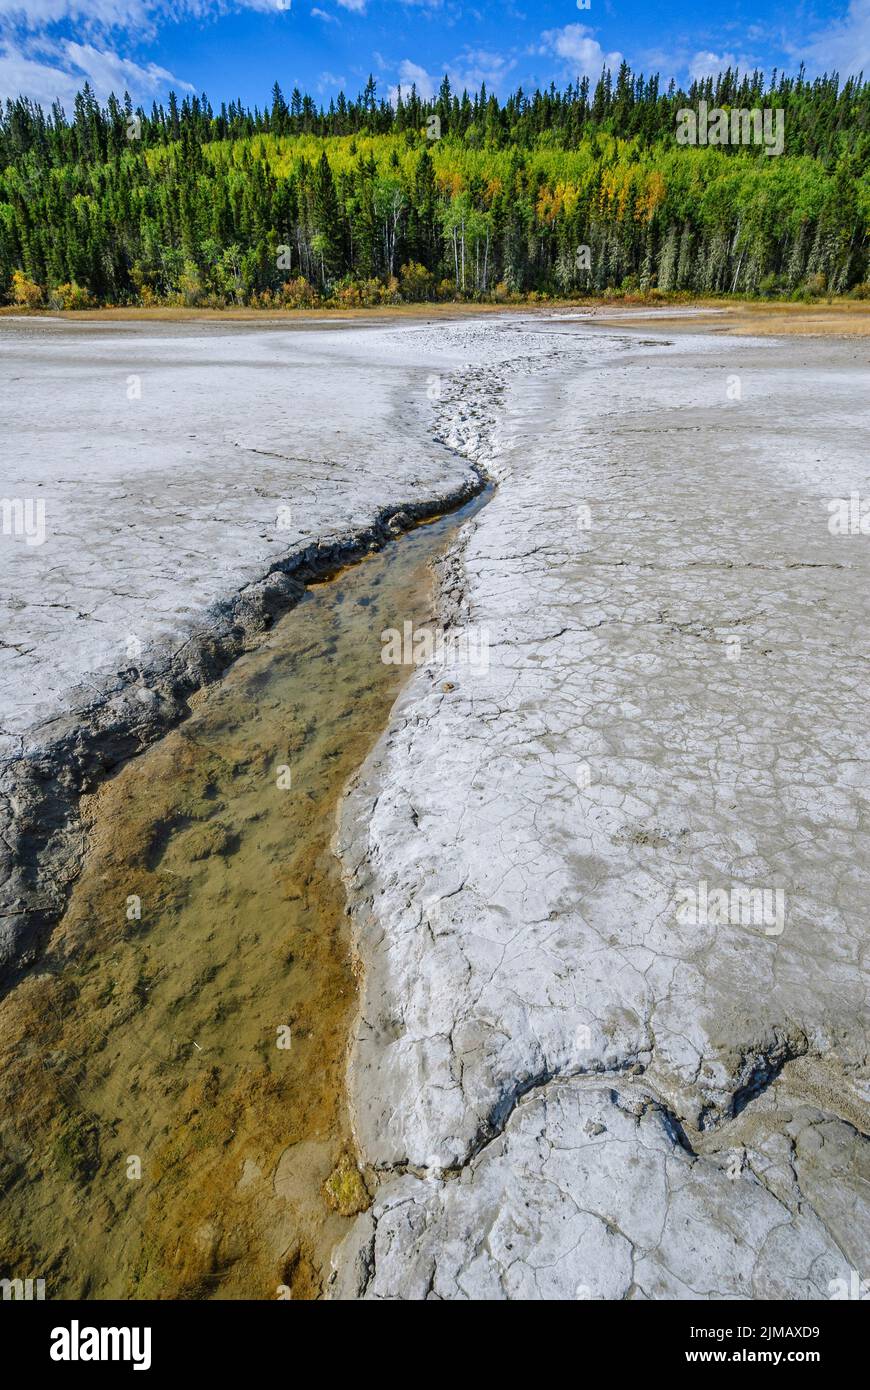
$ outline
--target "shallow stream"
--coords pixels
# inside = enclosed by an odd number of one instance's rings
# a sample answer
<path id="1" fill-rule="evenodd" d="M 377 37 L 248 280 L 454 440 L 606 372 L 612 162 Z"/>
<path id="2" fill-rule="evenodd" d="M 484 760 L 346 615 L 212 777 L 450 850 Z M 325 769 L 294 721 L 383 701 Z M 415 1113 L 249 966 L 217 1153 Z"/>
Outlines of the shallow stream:
<path id="1" fill-rule="evenodd" d="M 356 1001 L 342 885 L 330 845 L 341 788 L 380 735 L 409 668 L 382 662 L 381 631 L 432 619 L 431 561 L 484 499 L 478 498 L 311 589 L 258 646 L 192 702 L 190 718 L 142 755 L 124 765 L 84 806 L 88 845 L 69 905 L 41 965 L 0 1004 L 0 1274 L 46 1279 L 46 1297 L 317 1297 L 324 1287 L 330 1249 L 369 1198 L 355 1161 L 343 1096 L 347 1043 Z"/>

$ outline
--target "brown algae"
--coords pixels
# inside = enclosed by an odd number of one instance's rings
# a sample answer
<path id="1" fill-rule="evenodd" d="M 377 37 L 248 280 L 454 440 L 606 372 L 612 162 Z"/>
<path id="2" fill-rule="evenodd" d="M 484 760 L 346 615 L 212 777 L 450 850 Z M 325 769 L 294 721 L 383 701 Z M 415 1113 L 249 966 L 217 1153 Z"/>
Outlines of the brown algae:
<path id="1" fill-rule="evenodd" d="M 431 619 L 430 561 L 482 499 L 476 499 L 310 590 L 258 646 L 194 701 L 190 718 L 146 752 L 127 763 L 86 802 L 87 849 L 64 916 L 41 963 L 0 1004 L 0 1275 L 45 1278 L 48 1298 L 311 1298 L 323 1292 L 331 1248 L 370 1199 L 355 1160 L 344 1100 L 347 1041 L 357 1001 L 343 891 L 330 843 L 342 787 L 378 738 L 409 669 L 381 662 L 381 630 Z"/>

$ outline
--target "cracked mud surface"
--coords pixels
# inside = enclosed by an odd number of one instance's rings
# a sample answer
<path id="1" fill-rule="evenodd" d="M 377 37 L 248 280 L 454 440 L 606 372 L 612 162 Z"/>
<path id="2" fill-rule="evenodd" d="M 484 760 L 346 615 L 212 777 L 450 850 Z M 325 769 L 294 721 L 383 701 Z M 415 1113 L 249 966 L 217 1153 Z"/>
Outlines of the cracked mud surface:
<path id="1" fill-rule="evenodd" d="M 866 425 L 866 353 L 854 345 L 715 340 L 703 334 L 631 347 L 626 337 L 556 323 L 543 373 L 514 373 L 495 404 L 485 379 L 441 406 L 444 433 L 486 461 L 501 485 L 442 573 L 443 612 L 489 635 L 490 668 L 461 661 L 414 677 L 348 801 L 339 838 L 365 980 L 350 1069 L 352 1112 L 362 1158 L 383 1176 L 378 1199 L 337 1254 L 336 1297 L 574 1296 L 591 1297 L 826 1297 L 829 1283 L 868 1261 L 866 906 L 869 892 L 866 615 L 870 556 L 865 537 L 830 535 L 826 501 L 868 488 L 857 426 Z M 726 920 L 680 918 L 681 894 L 710 890 L 778 893 L 782 914 L 728 911 Z M 727 1173 L 715 1151 L 740 1146 L 741 1158 Z M 636 1095 L 646 1096 L 641 1117 L 628 1113 Z M 728 397 L 736 373 L 742 398 Z"/>
<path id="2" fill-rule="evenodd" d="M 864 448 L 866 355 L 860 344 L 730 340 L 707 333 L 641 337 L 572 319 L 306 332 L 176 330 L 29 328 L 7 413 L 17 454 L 6 495 L 35 486 L 43 459 L 57 457 L 45 546 L 0 546 L 10 621 L 4 625 L 0 941 L 7 964 L 34 954 L 33 920 L 56 913 L 79 863 L 77 796 L 186 715 L 188 697 L 247 649 L 312 576 L 385 540 L 392 514 L 422 515 L 477 488 L 472 460 L 498 479 L 498 491 L 440 568 L 440 621 L 488 635 L 489 666 L 453 660 L 415 673 L 346 799 L 337 836 L 363 983 L 348 1072 L 354 1140 L 376 1198 L 335 1253 L 332 1297 L 825 1298 L 831 1282 L 869 1264 L 866 913 L 868 890 L 866 695 L 867 538 L 829 533 L 827 500 L 869 490 Z M 749 910 L 693 922 L 676 908 L 703 891 L 759 895 Z M 81 457 L 95 421 L 120 443 L 81 475 Z M 77 427 L 67 442 L 38 404 L 46 390 Z M 141 370 L 143 400 L 126 402 L 125 382 Z M 288 502 L 292 529 L 277 534 L 276 508 Z M 131 631 L 144 645 L 134 662 L 124 648 Z"/>
<path id="3" fill-rule="evenodd" d="M 31 545 L 24 534 L 0 534 L 0 974 L 35 960 L 63 906 L 81 854 L 77 799 L 124 759 L 140 751 L 184 718 L 190 694 L 213 681 L 302 595 L 304 583 L 380 546 L 418 517 L 435 514 L 477 492 L 481 483 L 464 461 L 431 439 L 414 405 L 425 398 L 431 356 L 414 350 L 403 333 L 337 329 L 299 332 L 242 327 L 103 325 L 8 321 L 0 325 L 0 409 L 4 420 L 2 497 L 45 504 L 43 542 Z"/>
<path id="4" fill-rule="evenodd" d="M 594 1078 L 554 1081 L 519 1103 L 503 1132 L 455 1177 L 404 1175 L 386 1186 L 345 1243 L 333 1296 L 382 1298 L 565 1299 L 801 1299 L 823 1296 L 829 1283 L 856 1268 L 867 1251 L 855 1229 L 870 1172 L 860 1164 L 850 1127 L 798 1102 L 781 1101 L 756 1149 L 732 1148 L 699 1157 L 682 1147 L 668 1113 L 642 1087 L 619 1084 L 611 1088 Z M 820 1163 L 826 1182 L 819 1191 Z"/>

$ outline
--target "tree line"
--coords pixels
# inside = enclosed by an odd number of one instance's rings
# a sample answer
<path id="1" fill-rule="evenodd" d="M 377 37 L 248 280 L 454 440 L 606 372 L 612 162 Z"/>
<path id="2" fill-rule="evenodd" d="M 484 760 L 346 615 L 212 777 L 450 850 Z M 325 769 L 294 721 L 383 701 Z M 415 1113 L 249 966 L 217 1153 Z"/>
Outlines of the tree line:
<path id="1" fill-rule="evenodd" d="M 0 294 L 20 304 L 140 303 L 294 305 L 322 301 L 355 304 L 454 297 L 485 298 L 615 291 L 814 295 L 866 292 L 870 214 L 870 82 L 847 80 L 728 71 L 683 90 L 631 72 L 624 62 L 616 74 L 526 96 L 520 89 L 502 102 L 487 91 L 454 93 L 447 78 L 429 101 L 412 89 L 384 102 L 372 78 L 353 102 L 341 94 L 324 109 L 295 89 L 287 102 L 277 82 L 263 111 L 233 102 L 215 111 L 205 95 L 134 110 L 129 94 L 100 105 L 86 85 L 69 118 L 57 103 L 48 112 L 22 97 L 0 110 Z M 785 152 L 771 159 L 757 145 L 679 146 L 674 138 L 678 111 L 702 102 L 723 110 L 775 107 L 784 111 Z"/>

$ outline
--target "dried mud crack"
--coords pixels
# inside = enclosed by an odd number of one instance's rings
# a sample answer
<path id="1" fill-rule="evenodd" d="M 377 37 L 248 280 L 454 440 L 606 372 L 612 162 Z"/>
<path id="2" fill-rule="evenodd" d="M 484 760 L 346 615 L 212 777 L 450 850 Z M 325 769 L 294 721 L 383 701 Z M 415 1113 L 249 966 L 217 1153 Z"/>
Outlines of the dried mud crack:
<path id="1" fill-rule="evenodd" d="M 826 498 L 856 490 L 866 469 L 852 429 L 860 398 L 860 350 L 847 342 L 817 345 L 811 365 L 789 345 L 690 332 L 654 339 L 571 322 L 501 320 L 370 335 L 366 371 L 376 384 L 407 356 L 424 383 L 407 417 L 459 497 L 474 488 L 468 460 L 499 486 L 438 563 L 435 620 L 444 633 L 482 636 L 483 663 L 456 649 L 417 670 L 361 740 L 307 748 L 309 720 L 280 763 L 311 755 L 334 789 L 299 801 L 317 835 L 260 819 L 262 787 L 288 725 L 268 696 L 282 622 L 263 630 L 289 601 L 300 633 L 319 589 L 284 591 L 306 576 L 283 559 L 243 585 L 220 619 L 228 650 L 190 646 L 195 684 L 213 690 L 189 699 L 185 641 L 177 688 L 142 663 L 122 672 L 123 695 L 142 706 L 122 736 L 154 745 L 102 780 L 100 748 L 74 744 L 75 710 L 52 721 L 74 775 L 48 788 L 41 842 L 25 819 L 15 854 L 53 863 L 62 883 L 31 871 L 28 905 L 49 917 L 69 889 L 69 907 L 40 960 L 10 992 L 14 1038 L 53 1026 L 51 1050 L 14 1048 L 9 1084 L 45 1090 L 51 1182 L 64 1172 L 66 1195 L 102 1193 L 96 1224 L 129 1231 L 120 1261 L 136 1294 L 235 1295 L 285 1282 L 296 1295 L 341 1298 L 818 1298 L 866 1264 L 870 1248 L 866 935 L 868 839 L 863 640 L 868 551 L 826 528 Z M 143 1216 L 142 1188 L 110 1189 L 104 1178 L 133 1153 L 132 1120 L 149 1127 L 150 1208 Z M 318 451 L 274 437 L 245 441 L 251 467 L 300 469 Z M 7 1190 L 18 1200 L 47 1130 L 4 1152 Z M 36 1258 L 43 1233 L 17 1212 L 2 1236 L 19 1261 Z M 282 1071 L 259 1043 L 289 1012 L 293 1043 Z M 84 788 L 94 853 L 83 861 L 68 807 Z M 125 924 L 128 896 L 157 908 L 157 934 Z M 381 501 L 354 537 L 405 526 Z M 723 388 L 735 371 L 753 386 L 736 407 Z M 348 694 L 336 665 L 314 702 Z M 330 451 L 336 484 L 347 487 L 348 455 Z M 423 478 L 390 496 L 435 496 Z M 163 702 L 178 727 L 149 729 Z M 113 1273 L 100 1269 L 83 1291 L 112 1286 Z M 136 880 L 119 901 L 120 861 Z M 189 1199 L 189 1171 L 212 1205 Z M 323 631 L 294 660 L 312 661 Z M 139 768 L 148 787 L 124 793 Z M 346 1038 L 348 1113 L 342 1110 Z"/>
<path id="2" fill-rule="evenodd" d="M 353 1125 L 362 1156 L 380 1180 L 374 1201 L 336 1255 L 333 1298 L 815 1298 L 865 1266 L 870 1248 L 866 930 L 856 849 L 866 844 L 866 762 L 856 757 L 861 719 L 860 592 L 867 552 L 832 540 L 824 521 L 828 420 L 814 388 L 812 422 L 795 412 L 810 384 L 774 344 L 741 345 L 742 370 L 752 370 L 758 393 L 722 430 L 714 393 L 733 366 L 728 345 L 701 336 L 629 349 L 623 338 L 563 353 L 544 376 L 517 375 L 499 395 L 502 416 L 487 465 L 501 487 L 442 568 L 442 611 L 488 633 L 489 665 L 449 664 L 446 686 L 417 674 L 347 800 L 339 840 L 364 978 L 349 1075 Z M 688 916 L 677 909 L 714 891 L 745 893 L 762 883 L 781 915 Z M 836 346 L 820 370 L 843 408 L 859 388 L 855 348 Z M 859 454 L 838 436 L 836 492 L 860 476 Z M 794 420 L 786 448 L 768 422 Z"/>

